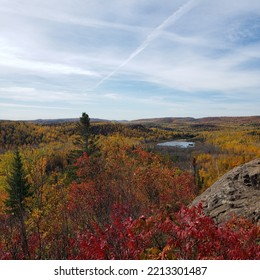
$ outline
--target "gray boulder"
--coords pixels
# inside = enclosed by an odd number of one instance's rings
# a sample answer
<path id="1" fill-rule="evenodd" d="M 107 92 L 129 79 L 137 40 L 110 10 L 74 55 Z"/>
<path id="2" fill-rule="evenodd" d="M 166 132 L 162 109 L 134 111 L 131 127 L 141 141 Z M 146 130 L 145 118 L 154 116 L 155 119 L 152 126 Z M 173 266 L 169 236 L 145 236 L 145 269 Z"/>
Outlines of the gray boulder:
<path id="1" fill-rule="evenodd" d="M 233 169 L 224 175 L 209 188 L 194 200 L 191 205 L 192 206 L 196 205 L 201 202 L 204 208 L 204 212 L 215 220 L 217 224 L 219 224 L 228 220 L 234 215 L 246 218 L 256 224 L 260 225 L 260 159 L 256 159 Z"/>

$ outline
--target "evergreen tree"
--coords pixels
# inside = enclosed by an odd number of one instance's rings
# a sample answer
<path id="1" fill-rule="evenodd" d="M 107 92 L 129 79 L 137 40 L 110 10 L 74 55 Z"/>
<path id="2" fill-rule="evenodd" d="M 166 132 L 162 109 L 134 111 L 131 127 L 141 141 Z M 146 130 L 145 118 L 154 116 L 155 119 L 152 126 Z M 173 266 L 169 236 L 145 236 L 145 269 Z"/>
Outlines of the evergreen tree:
<path id="1" fill-rule="evenodd" d="M 25 199 L 31 195 L 30 188 L 25 175 L 22 160 L 18 149 L 14 152 L 14 157 L 12 165 L 12 169 L 10 173 L 7 178 L 7 183 L 8 187 L 6 189 L 8 196 L 7 200 L 5 202 L 6 207 L 8 213 L 12 214 L 11 218 L 12 217 L 18 221 L 20 225 L 20 231 L 22 243 L 22 246 L 25 258 L 30 258 L 30 255 L 28 247 L 27 236 L 25 224 L 24 219 L 25 221 L 25 212 L 26 208 Z"/>
<path id="2" fill-rule="evenodd" d="M 74 143 L 77 147 L 78 149 L 74 151 L 73 150 L 72 157 L 77 158 L 81 156 L 85 152 L 90 156 L 94 154 L 97 154 L 98 151 L 96 137 L 93 132 L 92 129 L 89 116 L 84 112 L 80 118 L 80 119 L 76 126 L 76 130 L 79 137 Z"/>
<path id="3" fill-rule="evenodd" d="M 77 130 L 80 136 L 81 136 L 81 140 L 83 143 L 83 151 L 87 153 L 88 155 L 89 151 L 89 142 L 91 134 L 90 127 L 90 119 L 88 115 L 84 112 L 83 114 L 82 112 L 82 117 L 80 117 L 80 120 L 78 124 L 77 122 Z"/>
<path id="4" fill-rule="evenodd" d="M 14 157 L 12 165 L 12 169 L 8 177 L 7 178 L 7 183 L 8 187 L 7 188 L 8 198 L 5 203 L 7 208 L 8 212 L 15 216 L 18 216 L 21 211 L 24 212 L 25 208 L 25 198 L 29 196 L 30 196 L 30 189 L 26 179 L 20 154 L 18 150 L 18 149 L 14 152 Z"/>
<path id="5" fill-rule="evenodd" d="M 91 127 L 89 115 L 84 112 L 80 118 L 78 123 L 76 125 L 76 132 L 78 137 L 74 142 L 74 144 L 76 148 L 70 153 L 69 158 L 70 164 L 67 169 L 68 178 L 68 182 L 70 182 L 74 180 L 77 180 L 76 172 L 76 168 L 74 164 L 79 157 L 83 156 L 84 152 L 85 153 L 89 156 L 91 156 L 92 161 L 99 156 L 99 150 L 97 144 L 97 139 L 96 135 L 94 135 L 92 127 Z"/>

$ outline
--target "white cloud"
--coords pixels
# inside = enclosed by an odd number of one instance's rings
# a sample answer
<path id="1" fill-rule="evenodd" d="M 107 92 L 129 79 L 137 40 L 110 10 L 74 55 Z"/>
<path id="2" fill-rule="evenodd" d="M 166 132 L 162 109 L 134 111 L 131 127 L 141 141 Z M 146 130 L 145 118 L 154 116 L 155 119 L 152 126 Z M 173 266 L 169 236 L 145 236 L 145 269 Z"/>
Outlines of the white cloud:
<path id="1" fill-rule="evenodd" d="M 106 93 L 102 96 L 105 98 L 107 98 L 113 100 L 122 100 L 122 96 L 120 94 L 116 93 Z"/>
<path id="2" fill-rule="evenodd" d="M 36 104 L 43 103 L 48 103 L 48 104 L 52 103 L 65 105 L 78 105 L 87 104 L 92 105 L 100 101 L 105 100 L 118 101 L 124 98 L 118 93 L 113 92 L 101 94 L 96 94 L 92 92 L 79 93 L 79 92 L 60 91 L 54 90 L 44 90 L 31 87 L 0 87 L 0 101 L 1 99 L 18 102 L 33 102 Z"/>
<path id="3" fill-rule="evenodd" d="M 79 67 L 75 66 L 68 65 L 60 63 L 55 63 L 48 61 L 42 61 L 30 59 L 22 58 L 17 51 L 12 46 L 9 48 L 6 46 L 0 48 L 0 66 L 9 67 L 9 68 L 20 69 L 26 71 L 36 72 L 40 73 L 60 75 L 73 75 L 71 74 L 79 75 L 99 77 L 99 74 L 93 71 L 83 69 Z"/>
<path id="4" fill-rule="evenodd" d="M 44 90 L 27 87 L 3 87 L 1 88 L 0 89 L 0 98 L 4 98 L 6 99 L 25 102 L 27 101 L 32 102 L 32 101 L 37 102 L 55 102 L 70 103 L 91 102 L 92 99 L 93 101 L 93 95 L 91 94 L 86 93 L 82 94 L 78 93 L 64 91 Z"/>
<path id="5" fill-rule="evenodd" d="M 73 109 L 71 108 L 62 107 L 54 106 L 45 106 L 29 105 L 25 105 L 13 103 L 6 103 L 0 102 L 0 105 L 4 107 L 13 108 L 26 108 L 43 109 L 53 109 L 57 110 L 55 109 L 62 110 L 74 110 L 74 107 Z"/>

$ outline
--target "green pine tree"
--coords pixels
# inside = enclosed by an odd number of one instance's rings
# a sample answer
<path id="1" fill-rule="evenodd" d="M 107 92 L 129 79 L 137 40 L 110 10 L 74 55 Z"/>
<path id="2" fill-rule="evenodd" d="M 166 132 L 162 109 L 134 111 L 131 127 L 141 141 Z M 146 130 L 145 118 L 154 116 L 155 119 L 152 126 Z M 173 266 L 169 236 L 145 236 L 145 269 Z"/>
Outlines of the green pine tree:
<path id="1" fill-rule="evenodd" d="M 88 154 L 88 156 L 91 156 L 98 153 L 97 141 L 90 123 L 90 119 L 87 113 L 82 113 L 82 117 L 80 117 L 79 121 L 76 125 L 76 130 L 78 137 L 78 139 L 73 143 L 75 144 L 77 148 L 72 154 L 72 158 L 77 158 L 81 156 L 84 152 Z"/>
<path id="2" fill-rule="evenodd" d="M 20 212 L 25 210 L 25 200 L 29 195 L 30 197 L 30 188 L 28 183 L 27 182 L 25 175 L 21 158 L 20 154 L 18 150 L 16 150 L 14 154 L 14 157 L 11 171 L 7 178 L 7 183 L 8 187 L 6 189 L 8 194 L 8 198 L 5 203 L 8 212 L 15 216 L 18 216 Z"/>
<path id="3" fill-rule="evenodd" d="M 70 153 L 69 158 L 70 164 L 67 169 L 68 178 L 68 182 L 70 182 L 74 180 L 77 180 L 76 171 L 77 170 L 73 163 L 80 157 L 85 153 L 89 156 L 90 156 L 93 161 L 100 156 L 98 144 L 98 138 L 93 132 L 93 127 L 91 127 L 89 115 L 84 112 L 80 118 L 78 123 L 76 125 L 76 129 L 77 139 L 74 141 L 75 149 Z"/>
<path id="4" fill-rule="evenodd" d="M 30 187 L 26 179 L 22 161 L 20 154 L 18 149 L 14 152 L 14 157 L 11 171 L 7 178 L 7 183 L 8 187 L 6 189 L 8 196 L 7 200 L 5 202 L 6 208 L 8 213 L 10 213 L 12 218 L 18 221 L 20 225 L 20 231 L 22 243 L 22 247 L 24 254 L 25 258 L 30 258 L 30 255 L 28 247 L 27 236 L 25 224 L 24 219 L 25 221 L 26 206 L 25 199 L 31 195 L 30 191 Z"/>
<path id="5" fill-rule="evenodd" d="M 90 119 L 87 113 L 82 113 L 82 117 L 80 117 L 80 120 L 78 124 L 77 122 L 77 131 L 81 138 L 81 140 L 83 144 L 83 151 L 87 153 L 88 154 L 90 149 L 89 148 L 89 142 L 91 134 L 90 125 Z"/>

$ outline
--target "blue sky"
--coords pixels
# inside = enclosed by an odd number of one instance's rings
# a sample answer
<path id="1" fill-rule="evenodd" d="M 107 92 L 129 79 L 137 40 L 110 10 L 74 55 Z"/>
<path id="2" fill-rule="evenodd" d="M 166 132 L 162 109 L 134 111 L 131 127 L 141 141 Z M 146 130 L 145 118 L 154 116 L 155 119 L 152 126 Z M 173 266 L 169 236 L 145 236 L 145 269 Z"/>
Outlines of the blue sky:
<path id="1" fill-rule="evenodd" d="M 129 120 L 141 118 L 168 117 L 241 116 L 260 115 L 260 0 L 220 0 L 216 1 L 202 0 L 126 0 L 0 0 L 0 119 L 26 119 L 79 117 L 82 112 L 87 112 L 91 117 L 111 119 L 124 119 Z"/>

